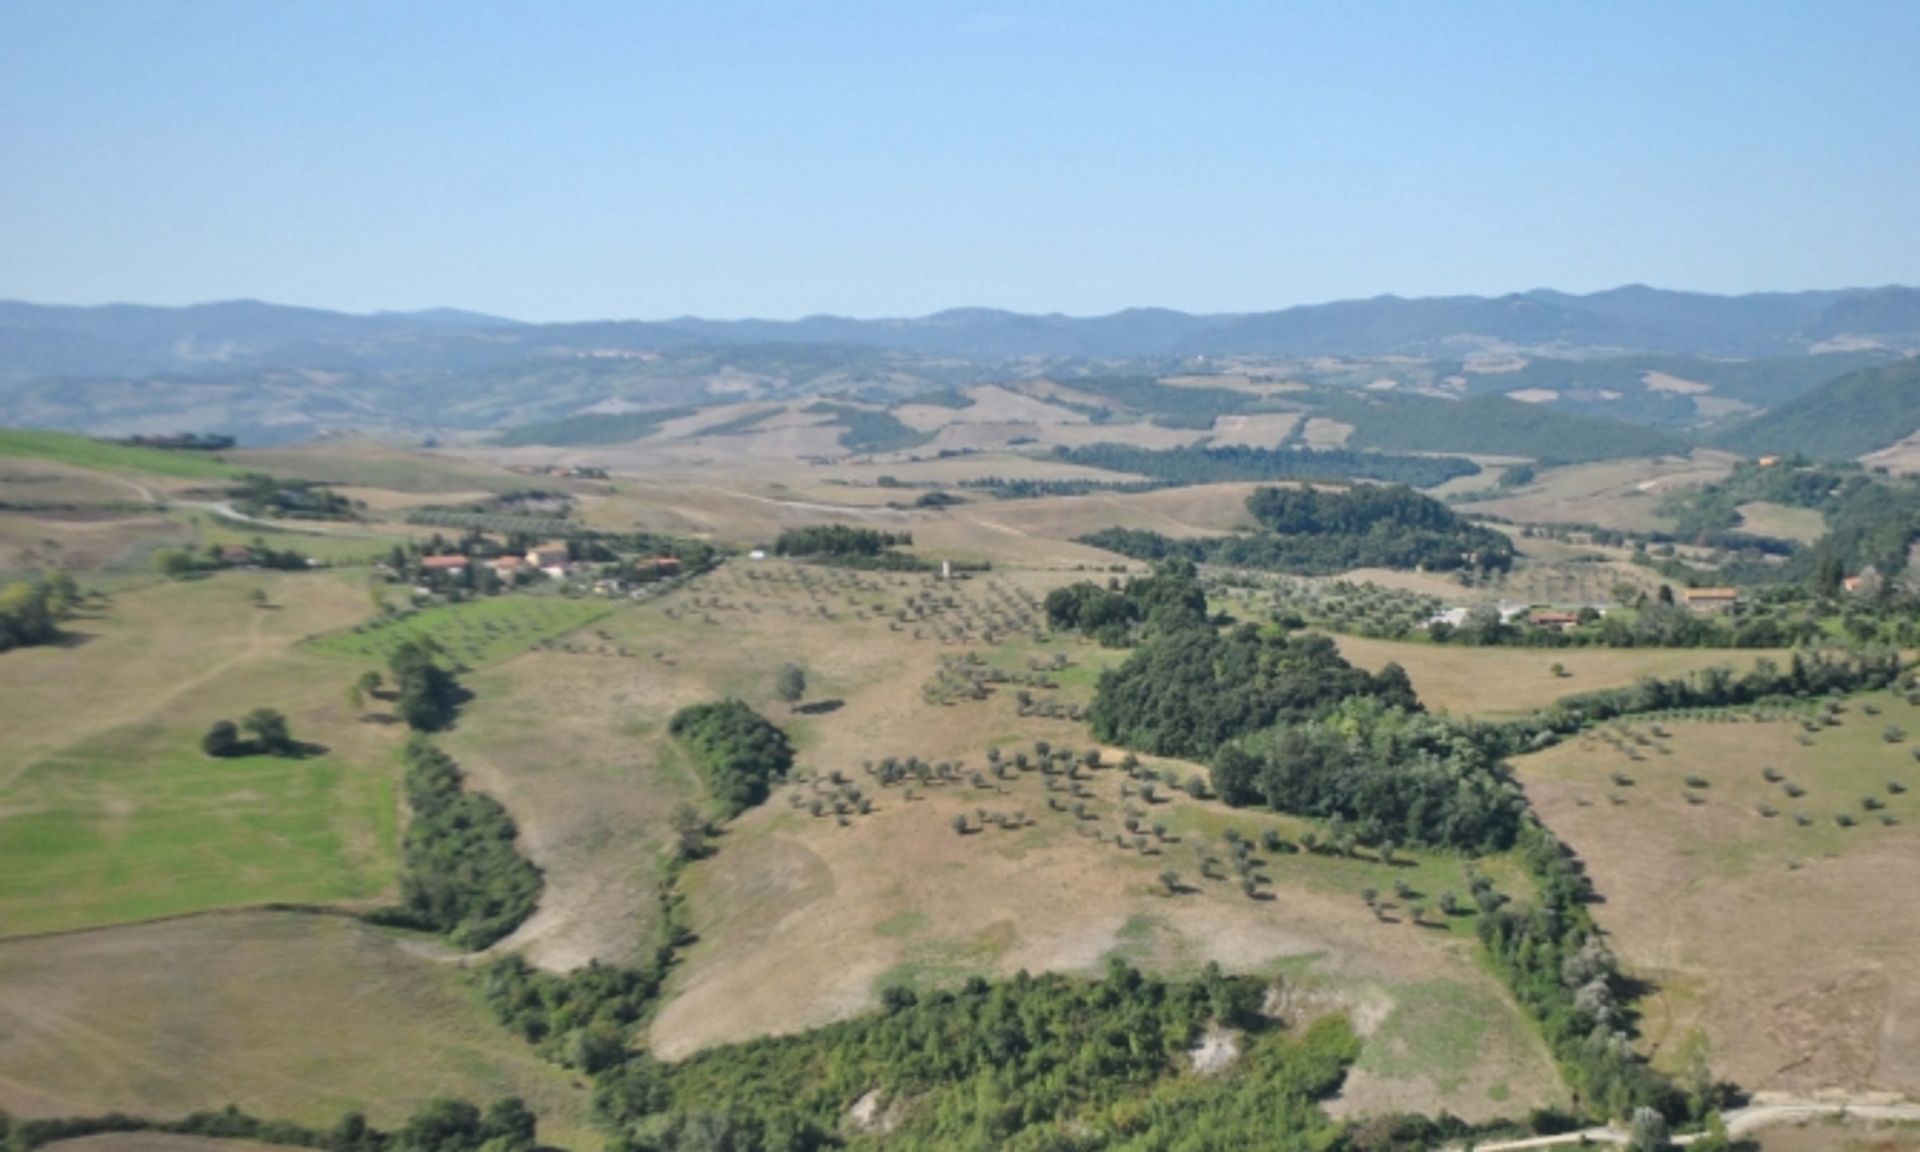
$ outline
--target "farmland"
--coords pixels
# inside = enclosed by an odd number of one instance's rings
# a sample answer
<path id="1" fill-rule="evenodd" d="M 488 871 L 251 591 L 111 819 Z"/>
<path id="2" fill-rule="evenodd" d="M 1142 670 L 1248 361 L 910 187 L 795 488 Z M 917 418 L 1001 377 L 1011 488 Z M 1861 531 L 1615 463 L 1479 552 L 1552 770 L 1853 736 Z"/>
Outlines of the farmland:
<path id="1" fill-rule="evenodd" d="M 351 660 L 383 663 L 400 645 L 413 641 L 429 641 L 463 664 L 474 667 L 489 665 L 544 645 L 606 615 L 610 609 L 605 601 L 522 595 L 464 602 L 385 614 L 369 622 L 315 637 L 306 643 L 315 652 Z"/>
<path id="2" fill-rule="evenodd" d="M 376 1124 L 398 1124 L 425 1099 L 451 1093 L 482 1099 L 521 1094 L 542 1114 L 544 1136 L 569 1148 L 595 1148 L 584 1092 L 494 1024 L 455 966 L 417 956 L 406 945 L 347 919 L 280 913 L 243 913 L 0 943 L 0 1107 L 22 1117 L 88 1114 L 115 1108 L 142 1114 L 172 1115 L 236 1104 L 247 1110 L 328 1127 L 348 1110 L 363 1109 Z"/>
<path id="3" fill-rule="evenodd" d="M 645 963 L 674 938 L 678 958 L 632 1042 L 675 1062 L 769 1035 L 804 1036 L 898 998 L 1047 971 L 1095 975 L 1114 959 L 1187 980 L 1216 965 L 1263 981 L 1270 1016 L 1294 1025 L 1344 1013 L 1360 1034 L 1358 1056 L 1329 1112 L 1347 1119 L 1405 1110 L 1491 1120 L 1574 1103 L 1539 1029 L 1488 965 L 1478 929 L 1489 907 L 1538 897 L 1521 853 L 1313 847 L 1328 823 L 1211 799 L 1206 764 L 1150 757 L 1122 769 L 1126 750 L 1093 741 L 1084 718 L 1102 674 L 1129 655 L 1049 628 L 1041 602 L 1059 585 L 1142 570 L 1072 538 L 1115 524 L 1192 537 L 1245 529 L 1248 483 L 1002 500 L 957 485 L 979 476 L 1124 479 L 1048 459 L 1003 453 L 823 466 L 754 455 L 739 443 L 812 426 L 770 408 L 750 427 L 702 438 L 707 423 L 668 422 L 642 471 L 605 480 L 527 479 L 493 466 L 547 449 L 482 449 L 451 458 L 366 446 L 243 453 L 249 463 L 355 480 L 364 523 L 251 526 L 186 503 L 135 514 L 119 509 L 119 474 L 50 459 L 12 465 L 0 480 L 103 503 L 113 546 L 81 547 L 82 523 L 0 516 L 26 559 L 53 559 L 112 592 L 66 621 L 72 643 L 0 656 L 9 740 L 0 780 L 0 1035 L 0 1106 L 28 1116 L 129 1108 L 163 1116 L 229 1099 L 257 1113 L 323 1123 L 350 1107 L 392 1124 L 435 1093 L 526 1096 L 554 1143 L 591 1148 L 585 1084 L 493 1021 L 443 944 L 349 918 L 394 902 L 408 813 L 398 794 L 402 727 L 379 696 L 351 708 L 347 686 L 410 640 L 431 642 L 469 695 L 435 743 L 514 822 L 514 848 L 541 870 L 539 904 L 490 954 L 520 956 L 548 974 Z M 1728 982 L 1721 957 L 1671 924 L 1640 925 L 1653 897 L 1624 898 L 1651 861 L 1669 869 L 1662 882 L 1757 902 L 1740 884 L 1805 884 L 1858 869 L 1904 869 L 1905 791 L 1850 829 L 1832 820 L 1905 754 L 1881 736 L 1887 722 L 1920 729 L 1905 700 L 1887 695 L 1813 734 L 1791 721 L 1708 724 L 1668 718 L 1660 748 L 1592 735 L 1522 761 L 1534 806 L 1590 863 L 1607 901 L 1596 912 L 1634 976 L 1650 980 L 1641 1043 L 1668 1068 L 1699 1034 L 1740 1083 L 1903 1085 L 1901 1042 L 1888 1040 L 1871 1075 L 1823 1048 L 1800 1077 L 1721 1054 L 1739 1047 L 1785 1062 L 1716 1006 L 1787 994 Z M 431 529 L 404 521 L 417 510 L 545 484 L 569 494 L 571 527 L 698 536 L 731 552 L 720 564 L 644 601 L 588 593 L 591 575 L 467 599 L 386 582 L 370 562 Z M 1466 718 L 1516 718 L 1567 695 L 1785 654 L 1759 651 L 1476 648 L 1338 635 L 1339 649 L 1366 669 L 1400 663 L 1427 707 Z M 1526 537 L 1512 574 L 1464 583 L 1448 573 L 1372 570 L 1327 578 L 1353 623 L 1388 602 L 1592 599 L 1648 577 L 1620 551 Z M 765 803 L 708 830 L 709 852 L 675 864 L 679 807 L 715 811 L 692 757 L 669 729 L 679 709 L 732 696 L 786 731 L 797 766 Z M 958 579 L 745 556 L 787 529 L 826 523 L 910 533 L 915 557 L 991 562 Z M 1687 833 L 1761 802 L 1722 768 L 1760 754 L 1713 740 L 1782 737 L 1782 770 L 1806 781 L 1809 822 L 1741 817 L 1742 836 Z M 328 561 L 329 569 L 161 579 L 143 562 L 160 543 L 228 546 L 256 536 Z M 1849 943 L 1846 972 L 1796 959 L 1827 998 L 1790 1016 L 1803 1031 L 1830 1003 L 1901 1005 L 1899 982 L 1856 968 L 1907 940 L 1896 915 Z M 310 748 L 298 756 L 207 757 L 198 744 L 210 721 L 278 707 Z M 1256 624 L 1273 618 L 1273 590 L 1219 587 L 1209 607 Z M 1593 767 L 1614 756 L 1637 775 L 1621 806 L 1588 796 Z M 980 429 L 960 407 L 901 410 L 926 430 Z M 125 992 L 96 1009 L 62 999 L 63 974 Z M 901 483 L 949 485 L 966 502 L 921 509 Z M 141 975 L 156 950 L 192 959 L 206 974 Z M 1298 422 L 1277 413 L 1216 430 L 1254 439 Z M 1009 765 L 1050 760 L 1043 746 L 1082 763 L 1071 777 Z M 1667 787 L 1668 760 L 1711 778 L 1708 788 Z M 1626 827 L 1581 824 L 1632 815 L 1630 860 L 1607 855 Z M 306 1047 L 283 1037 L 314 1012 L 330 1022 Z M 241 1063 L 215 1034 L 244 1037 L 268 1057 Z M 303 991 L 286 1005 L 262 1006 L 267 988 L 294 980 Z M 776 691 L 783 664 L 805 673 L 797 700 Z M 921 775 L 882 781 L 876 763 L 920 764 Z M 1711 863 L 1709 881 L 1673 880 Z"/>
<path id="4" fill-rule="evenodd" d="M 1376 669 L 1394 661 L 1406 669 L 1421 697 L 1429 707 L 1477 717 L 1515 716 L 1547 706 L 1563 697 L 1577 693 L 1629 685 L 1645 675 L 1663 679 L 1718 665 L 1742 671 L 1763 657 L 1780 658 L 1779 652 L 1703 649 L 1637 650 L 1593 648 L 1547 649 L 1454 646 L 1420 642 L 1399 642 L 1342 636 L 1337 640 L 1343 653 L 1356 664 Z M 1565 676 L 1552 671 L 1555 664 L 1563 666 Z"/>
<path id="5" fill-rule="evenodd" d="M 1659 989 L 1646 1006 L 1648 1041 L 1656 1055 L 1677 1060 L 1693 1033 L 1705 1036 L 1715 1073 L 1757 1087 L 1801 1090 L 1823 1086 L 1920 1091 L 1920 1046 L 1896 1022 L 1920 1006 L 1906 959 L 1920 948 L 1920 924 L 1909 901 L 1889 897 L 1920 878 L 1920 848 L 1912 832 L 1920 817 L 1920 768 L 1904 736 L 1920 727 L 1920 710 L 1894 695 L 1855 698 L 1839 714 L 1811 708 L 1777 718 L 1632 725 L 1617 739 L 1608 730 L 1518 762 L 1521 777 L 1543 817 L 1581 854 L 1608 900 L 1595 911 L 1627 960 Z"/>

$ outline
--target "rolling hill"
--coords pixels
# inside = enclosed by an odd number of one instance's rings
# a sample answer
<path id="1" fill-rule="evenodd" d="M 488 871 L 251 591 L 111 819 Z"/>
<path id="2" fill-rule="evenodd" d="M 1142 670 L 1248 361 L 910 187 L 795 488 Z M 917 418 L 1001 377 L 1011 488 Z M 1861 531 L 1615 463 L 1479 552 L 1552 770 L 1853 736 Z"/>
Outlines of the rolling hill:
<path id="1" fill-rule="evenodd" d="M 1718 446 L 1747 454 L 1796 452 L 1827 459 L 1853 458 L 1884 449 L 1920 431 L 1920 356 L 1843 375 L 1758 417 L 1728 429 L 1714 440 Z"/>

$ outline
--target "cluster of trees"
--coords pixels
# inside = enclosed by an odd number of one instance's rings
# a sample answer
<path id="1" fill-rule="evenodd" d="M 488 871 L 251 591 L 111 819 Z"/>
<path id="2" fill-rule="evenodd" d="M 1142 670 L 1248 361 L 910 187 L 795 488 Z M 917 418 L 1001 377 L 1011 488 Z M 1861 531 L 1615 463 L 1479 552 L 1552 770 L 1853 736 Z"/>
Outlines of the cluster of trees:
<path id="1" fill-rule="evenodd" d="M 60 639 L 59 621 L 73 610 L 80 597 L 77 587 L 68 573 L 56 571 L 46 578 L 36 577 L 0 585 L 0 653 L 16 648 L 52 643 Z"/>
<path id="2" fill-rule="evenodd" d="M 509 934 L 534 911 L 544 882 L 538 868 L 514 849 L 517 828 L 505 809 L 493 798 L 464 790 L 462 775 L 454 761 L 422 735 L 415 734 L 404 748 L 404 792 L 412 815 L 402 846 L 401 906 L 377 915 L 376 920 L 441 933 L 462 949 L 481 950 Z"/>
<path id="3" fill-rule="evenodd" d="M 897 987 L 884 993 L 886 1010 L 794 1037 L 765 1039 L 708 1051 L 671 1066 L 639 1054 L 600 1078 L 595 1102 L 629 1148 L 661 1151 L 724 1148 L 745 1152 L 844 1147 L 849 1105 L 873 1093 L 880 1116 L 899 1105 L 886 1146 L 910 1149 L 1103 1147 L 1119 1139 L 1134 1147 L 1257 1147 L 1282 1150 L 1326 1147 L 1338 1130 L 1314 1105 L 1337 1088 L 1359 1048 L 1344 1020 L 1327 1019 L 1291 1038 L 1257 1015 L 1261 986 L 1211 971 L 1191 983 L 1160 982 L 1115 961 L 1102 981 L 1022 974 L 996 987 L 976 978 L 958 990 L 921 996 Z M 1253 1031 L 1239 1066 L 1208 1079 L 1175 1075 L 1195 1039 L 1214 1020 Z"/>
<path id="4" fill-rule="evenodd" d="M 359 506 L 327 485 L 307 480 L 279 478 L 248 472 L 226 490 L 238 510 L 249 516 L 268 516 L 295 519 L 342 520 L 356 518 Z"/>
<path id="5" fill-rule="evenodd" d="M 1384 704 L 1379 698 L 1359 697 L 1344 701 L 1323 717 L 1264 730 L 1221 746 L 1211 763 L 1213 787 L 1231 805 L 1263 804 L 1274 810 L 1326 820 L 1351 829 L 1359 843 L 1433 846 L 1477 853 L 1504 850 L 1512 845 L 1527 807 L 1523 795 L 1492 751 L 1447 720 Z"/>
<path id="6" fill-rule="evenodd" d="M 851 452 L 877 453 L 897 451 L 919 446 L 933 439 L 932 434 L 918 431 L 903 423 L 890 412 L 863 408 L 848 404 L 821 401 L 809 405 L 801 410 L 809 414 L 828 415 L 845 428 L 841 436 L 841 446 Z"/>
<path id="7" fill-rule="evenodd" d="M 281 712 L 269 708 L 257 708 L 246 715 L 238 725 L 226 718 L 216 721 L 202 738 L 201 747 L 208 756 L 224 758 L 252 755 L 291 755 L 299 752 L 299 746 L 292 736 L 289 724 Z"/>
<path id="8" fill-rule="evenodd" d="M 452 673 L 438 664 L 439 647 L 429 638 L 414 638 L 401 642 L 390 654 L 388 662 L 395 688 L 396 712 L 411 729 L 420 732 L 438 731 L 450 725 L 466 695 Z"/>
<path id="9" fill-rule="evenodd" d="M 1422 708 L 1403 669 L 1391 664 L 1376 675 L 1348 664 L 1328 637 L 1317 634 L 1284 635 L 1242 626 L 1223 633 L 1199 621 L 1151 631 L 1124 663 L 1102 674 L 1088 718 L 1095 734 L 1103 740 L 1159 755 L 1208 760 L 1226 742 L 1278 723 L 1301 723 L 1329 714 L 1348 697 L 1376 697 L 1388 706 L 1416 712 Z"/>
<path id="10" fill-rule="evenodd" d="M 1849 462 L 1815 464 L 1803 456 L 1792 456 L 1763 467 L 1756 462 L 1742 463 L 1722 482 L 1672 495 L 1660 510 L 1677 521 L 1679 536 L 1714 546 L 1741 524 L 1740 506 L 1758 501 L 1820 511 L 1826 524 L 1826 533 L 1809 548 L 1793 549 L 1788 563 L 1758 570 L 1742 568 L 1743 575 L 1757 582 L 1801 582 L 1826 595 L 1838 594 L 1843 578 L 1872 568 L 1886 576 L 1905 570 L 1911 546 L 1920 536 L 1920 480 L 1892 477 Z"/>
<path id="11" fill-rule="evenodd" d="M 792 747 L 785 733 L 740 700 L 731 698 L 722 701 L 690 706 L 676 713 L 670 723 L 670 732 L 688 747 L 723 815 L 729 818 L 766 800 L 772 781 L 787 774 L 793 763 Z"/>
<path id="12" fill-rule="evenodd" d="M 1335 493 L 1306 488 L 1260 488 L 1248 498 L 1247 507 L 1266 531 L 1227 536 L 1174 539 L 1148 530 L 1111 528 L 1079 537 L 1080 542 L 1139 559 L 1158 560 L 1176 557 L 1234 567 L 1281 571 L 1305 575 L 1328 575 L 1364 566 L 1409 569 L 1501 571 L 1510 568 L 1515 554 L 1510 539 L 1496 531 L 1468 523 L 1441 504 L 1406 487 L 1361 486 Z"/>
<path id="13" fill-rule="evenodd" d="M 227 546 L 211 542 L 198 552 L 186 549 L 162 549 L 155 553 L 153 562 L 157 571 L 171 579 L 186 579 L 203 573 L 234 567 L 251 567 L 288 571 L 305 570 L 313 566 L 308 556 L 292 548 L 274 549 L 257 536 L 244 549 L 246 556 L 242 559 L 229 559 Z"/>
<path id="14" fill-rule="evenodd" d="M 53 1143 L 107 1133 L 150 1132 L 218 1139 L 243 1140 L 261 1145 L 318 1149 L 322 1152 L 484 1152 L 534 1152 L 538 1147 L 536 1117 L 517 1096 L 494 1101 L 484 1112 L 469 1101 L 447 1098 L 431 1101 L 395 1131 L 373 1128 L 361 1112 L 348 1113 L 330 1129 L 318 1129 L 291 1122 L 260 1119 L 231 1106 L 217 1112 L 196 1112 L 178 1120 L 164 1121 L 118 1112 L 98 1116 L 10 1121 L 0 1112 L 0 1145 L 21 1152 L 28 1152 Z"/>
<path id="15" fill-rule="evenodd" d="M 1198 622 L 1206 613 L 1206 599 L 1191 562 L 1177 559 L 1157 564 L 1154 575 L 1123 582 L 1113 579 L 1105 587 L 1085 581 L 1055 589 L 1045 598 L 1044 609 L 1051 628 L 1072 631 L 1093 637 L 1111 648 L 1131 643 L 1138 626 L 1147 625 L 1161 629 Z"/>
<path id="16" fill-rule="evenodd" d="M 829 524 L 787 529 L 775 540 L 771 549 L 776 555 L 800 557 L 832 556 L 837 557 L 859 556 L 874 557 L 892 548 L 910 546 L 913 540 L 910 533 L 894 533 L 840 524 Z"/>
<path id="17" fill-rule="evenodd" d="M 1057 447 L 1054 456 L 1069 463 L 1151 478 L 1164 486 L 1235 482 L 1293 480 L 1367 480 L 1430 488 L 1455 478 L 1477 474 L 1479 466 L 1463 458 L 1347 451 L 1343 449 L 1265 448 L 1245 446 L 1186 447 L 1158 450 L 1113 443 L 1102 443 L 1080 447 Z"/>
<path id="18" fill-rule="evenodd" d="M 640 966 L 612 966 L 596 962 L 562 975 L 536 969 L 515 953 L 487 964 L 478 975 L 482 993 L 499 1022 L 539 1048 L 549 1060 L 594 1076 L 621 1062 L 628 1054 L 632 1032 L 656 1000 L 672 961 L 672 949 L 665 945 L 653 962 Z"/>

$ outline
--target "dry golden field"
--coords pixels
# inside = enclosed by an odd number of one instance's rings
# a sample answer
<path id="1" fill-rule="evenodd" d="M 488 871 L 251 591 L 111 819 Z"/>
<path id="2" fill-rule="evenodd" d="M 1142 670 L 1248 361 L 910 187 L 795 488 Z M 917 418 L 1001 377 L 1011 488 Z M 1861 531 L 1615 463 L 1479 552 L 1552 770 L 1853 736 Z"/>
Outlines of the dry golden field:
<path id="1" fill-rule="evenodd" d="M 1713 1071 L 1750 1089 L 1920 1091 L 1920 1035 L 1909 1024 L 1920 1010 L 1920 906 L 1905 896 L 1920 882 L 1920 769 L 1903 735 L 1920 729 L 1920 709 L 1883 693 L 1854 700 L 1838 725 L 1808 736 L 1796 721 L 1676 722 L 1631 725 L 1646 743 L 1587 737 L 1520 760 L 1516 766 L 1541 817 L 1583 857 L 1604 900 L 1594 912 L 1624 960 L 1656 986 L 1643 1008 L 1645 1040 L 1656 1055 L 1672 1060 L 1695 1031 L 1707 1038 Z M 1887 740 L 1889 724 L 1901 730 L 1900 742 Z"/>
<path id="2" fill-rule="evenodd" d="M 1628 685 L 1643 676 L 1667 678 L 1715 665 L 1743 669 L 1762 657 L 1781 659 L 1785 654 L 1779 651 L 1696 649 L 1640 650 L 1596 648 L 1542 649 L 1443 645 L 1417 641 L 1387 641 L 1340 635 L 1336 639 L 1343 654 L 1355 664 L 1376 670 L 1392 661 L 1407 669 L 1420 698 L 1431 708 L 1471 716 L 1494 717 L 1518 715 L 1544 707 L 1570 694 Z M 1555 663 L 1563 665 L 1569 675 L 1557 677 L 1551 669 Z"/>

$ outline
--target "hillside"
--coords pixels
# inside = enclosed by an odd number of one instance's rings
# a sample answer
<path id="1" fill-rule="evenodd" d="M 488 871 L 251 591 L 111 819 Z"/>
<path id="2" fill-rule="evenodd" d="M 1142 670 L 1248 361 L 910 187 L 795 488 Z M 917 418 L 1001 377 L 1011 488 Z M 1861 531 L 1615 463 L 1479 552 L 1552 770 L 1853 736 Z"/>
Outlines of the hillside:
<path id="1" fill-rule="evenodd" d="M 1418 397 L 1383 398 L 1337 395 L 1328 397 L 1328 413 L 1355 426 L 1350 445 L 1375 449 L 1526 456 L 1556 463 L 1578 463 L 1607 459 L 1684 453 L 1691 445 L 1686 437 L 1673 433 L 1559 410 L 1542 404 L 1528 404 L 1501 396 L 1483 396 L 1459 402 Z"/>
<path id="2" fill-rule="evenodd" d="M 1729 429 L 1714 440 L 1717 446 L 1746 454 L 1795 452 L 1826 459 L 1851 458 L 1884 449 L 1920 430 L 1920 357 L 1846 374 L 1758 417 Z"/>
<path id="3" fill-rule="evenodd" d="M 683 405 L 711 397 L 801 399 L 827 392 L 880 402 L 971 384 L 1048 377 L 1110 380 L 1123 392 L 1105 398 L 1178 422 L 1138 381 L 1193 369 L 1194 357 L 1267 360 L 1262 377 L 1359 388 L 1384 379 L 1417 391 L 1478 394 L 1540 388 L 1559 391 L 1561 407 L 1643 423 L 1690 426 L 1786 399 L 1829 369 L 1920 347 L 1920 291 L 1894 287 L 1727 297 L 1630 287 L 1582 296 L 1544 290 L 1495 297 L 1373 298 L 1241 314 L 1197 314 L 1143 307 L 1087 318 L 967 307 L 907 318 L 808 317 L 796 320 L 618 320 L 536 324 L 449 309 L 360 315 L 245 300 L 173 308 L 130 305 L 75 307 L 0 301 L 0 423 L 117 434 L 199 427 L 240 435 L 248 443 L 282 442 L 345 429 L 402 432 L 495 428 L 595 412 Z M 1203 394 L 1185 397 L 1188 426 L 1201 426 Z M 1677 387 L 1657 386 L 1641 378 L 1671 376 Z M 1518 360 L 1492 369 L 1475 358 Z M 1852 362 L 1827 360 L 1836 347 Z"/>

